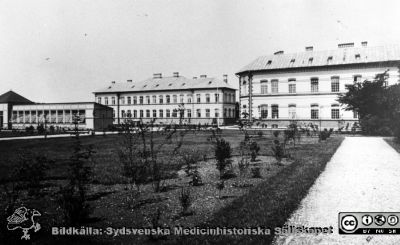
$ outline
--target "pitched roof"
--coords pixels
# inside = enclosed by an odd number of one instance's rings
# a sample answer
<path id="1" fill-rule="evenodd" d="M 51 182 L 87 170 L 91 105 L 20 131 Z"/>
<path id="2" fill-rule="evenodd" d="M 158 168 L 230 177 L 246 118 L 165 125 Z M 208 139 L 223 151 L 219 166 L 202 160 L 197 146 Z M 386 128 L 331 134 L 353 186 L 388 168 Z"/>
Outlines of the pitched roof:
<path id="1" fill-rule="evenodd" d="M 237 74 L 247 71 L 272 70 L 293 68 L 310 67 L 329 66 L 353 64 L 393 61 L 400 61 L 400 45 L 386 45 L 388 46 L 366 47 L 357 47 L 339 48 L 334 50 L 318 51 L 307 51 L 289 54 L 281 54 L 261 56 L 249 64 L 238 71 Z"/>
<path id="2" fill-rule="evenodd" d="M 150 78 L 139 82 L 127 82 L 110 84 L 110 85 L 104 88 L 95 91 L 94 93 L 122 92 L 135 92 L 165 90 L 179 90 L 200 89 L 219 88 L 223 88 L 236 89 L 228 83 L 226 83 L 220 79 L 212 78 L 205 78 L 189 79 L 180 75 L 179 77 Z"/>
<path id="3" fill-rule="evenodd" d="M 0 96 L 0 103 L 9 103 L 26 104 L 32 104 L 33 102 L 20 95 L 16 93 L 11 90 L 1 95 Z"/>

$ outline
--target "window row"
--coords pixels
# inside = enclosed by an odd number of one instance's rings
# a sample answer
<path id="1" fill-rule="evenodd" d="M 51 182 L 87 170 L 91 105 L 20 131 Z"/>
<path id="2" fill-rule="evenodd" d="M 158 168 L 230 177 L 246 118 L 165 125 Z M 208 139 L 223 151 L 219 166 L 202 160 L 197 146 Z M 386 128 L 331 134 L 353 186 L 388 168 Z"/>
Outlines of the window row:
<path id="1" fill-rule="evenodd" d="M 212 102 L 216 103 L 220 102 L 220 93 L 212 94 L 208 93 L 202 98 L 202 94 L 186 95 L 186 100 L 184 94 L 176 95 L 168 95 L 136 96 L 124 96 L 120 97 L 120 104 L 123 105 L 128 104 L 126 105 L 137 104 L 162 104 L 167 103 L 165 104 L 174 103 L 212 103 Z M 100 104 L 111 105 L 116 105 L 116 98 L 114 95 L 109 102 L 109 97 L 98 97 L 96 101 Z M 235 93 L 223 93 L 223 101 L 221 102 L 234 103 L 235 101 Z"/>
<path id="2" fill-rule="evenodd" d="M 72 123 L 75 121 L 79 123 L 85 123 L 86 119 L 86 114 L 85 110 L 61 110 L 39 111 L 34 110 L 30 111 L 13 111 L 11 119 L 13 123 L 66 123 Z"/>
<path id="3" fill-rule="evenodd" d="M 278 94 L 279 92 L 279 80 L 275 79 L 269 81 L 267 80 L 261 80 L 260 83 L 260 93 L 263 94 Z M 340 90 L 340 80 L 339 76 L 333 76 L 332 78 L 331 76 L 331 81 L 330 92 L 339 92 Z M 319 78 L 315 77 L 314 77 L 310 79 L 310 92 L 312 93 L 316 93 L 320 92 L 319 83 Z M 288 93 L 297 93 L 296 88 L 296 79 L 292 78 L 288 80 Z M 361 82 L 362 75 L 354 75 L 353 77 L 353 81 L 354 83 L 359 82 Z M 241 89 L 243 89 L 243 94 L 247 94 L 247 86 L 245 86 Z M 242 85 L 246 85 L 245 81 Z"/>
<path id="4" fill-rule="evenodd" d="M 214 109 L 213 114 L 211 114 L 211 109 L 196 109 L 194 112 L 190 109 L 181 110 L 175 109 L 169 110 L 171 109 L 162 110 L 164 109 L 154 110 L 121 110 L 121 117 L 124 118 L 172 118 L 182 117 L 185 118 L 190 118 L 195 117 L 200 118 L 204 116 L 208 118 L 214 117 L 217 118 L 221 117 L 219 109 Z M 224 108 L 223 113 L 223 118 L 233 118 L 235 115 L 235 109 L 231 108 Z M 191 114 L 195 113 L 195 115 Z"/>
<path id="5" fill-rule="evenodd" d="M 320 119 L 320 108 L 318 104 L 311 104 L 310 107 L 310 118 L 313 119 Z M 340 109 L 338 104 L 332 104 L 331 107 L 330 114 L 330 118 L 333 119 L 339 119 L 341 118 L 340 113 Z M 267 119 L 268 117 L 269 110 L 268 105 L 262 105 L 260 106 L 259 107 L 260 119 Z M 296 105 L 294 104 L 289 104 L 288 109 L 288 118 L 291 119 L 295 119 L 297 118 L 296 109 Z M 271 117 L 269 118 L 275 119 L 279 119 L 279 105 L 271 105 Z M 358 116 L 356 112 L 353 115 L 354 118 L 358 118 Z"/>

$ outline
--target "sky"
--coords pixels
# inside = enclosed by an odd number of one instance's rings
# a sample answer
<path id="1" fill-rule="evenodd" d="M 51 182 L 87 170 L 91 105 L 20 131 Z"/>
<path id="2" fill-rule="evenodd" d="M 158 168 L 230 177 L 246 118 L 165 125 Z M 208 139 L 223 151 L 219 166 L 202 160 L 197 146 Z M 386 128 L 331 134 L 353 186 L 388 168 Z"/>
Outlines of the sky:
<path id="1" fill-rule="evenodd" d="M 238 81 L 234 73 L 261 55 L 268 55 L 281 49 L 288 53 L 303 51 L 305 46 L 314 46 L 314 50 L 336 49 L 338 43 L 368 41 L 368 46 L 376 46 L 388 44 L 400 44 L 400 28 L 398 17 L 400 10 L 400 1 L 396 0 L 359 1 L 339 0 L 149 0 L 65 0 L 61 1 L 57 0 L 0 0 L 0 94 L 12 90 L 36 102 L 61 102 L 94 101 L 93 91 L 108 86 L 112 81 L 121 82 L 128 80 L 139 81 L 152 77 L 152 73 L 161 73 L 165 76 L 172 76 L 173 71 L 189 78 L 203 74 L 222 78 L 223 74 L 228 74 L 229 82 L 238 87 Z"/>

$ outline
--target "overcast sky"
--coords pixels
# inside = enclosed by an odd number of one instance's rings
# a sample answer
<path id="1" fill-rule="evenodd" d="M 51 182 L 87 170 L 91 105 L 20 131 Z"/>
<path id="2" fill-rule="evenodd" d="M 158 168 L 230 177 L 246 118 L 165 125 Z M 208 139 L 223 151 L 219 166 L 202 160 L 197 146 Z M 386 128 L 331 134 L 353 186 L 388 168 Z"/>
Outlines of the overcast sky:
<path id="1" fill-rule="evenodd" d="M 94 101 L 93 91 L 106 86 L 113 80 L 118 82 L 128 80 L 141 81 L 159 72 L 168 77 L 175 71 L 188 78 L 202 74 L 217 77 L 228 74 L 230 82 L 237 86 L 237 80 L 234 73 L 259 56 L 270 54 L 278 50 L 283 50 L 287 53 L 303 51 L 305 46 L 314 45 L 314 50 L 335 49 L 338 43 L 368 41 L 370 46 L 400 43 L 400 27 L 399 23 L 400 1 L 368 1 L 300 0 L 296 1 L 270 0 L 126 0 L 94 0 L 82 1 L 62 0 L 32 1 L 0 0 L 0 94 L 11 89 L 36 102 Z"/>

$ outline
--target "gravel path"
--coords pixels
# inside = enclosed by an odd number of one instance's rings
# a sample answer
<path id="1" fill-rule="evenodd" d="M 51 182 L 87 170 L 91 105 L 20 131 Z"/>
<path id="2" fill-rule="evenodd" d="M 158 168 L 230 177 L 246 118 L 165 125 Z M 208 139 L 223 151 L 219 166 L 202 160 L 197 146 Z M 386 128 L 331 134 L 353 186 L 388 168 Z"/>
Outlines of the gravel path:
<path id="1" fill-rule="evenodd" d="M 278 245 L 285 244 L 400 244 L 400 235 L 338 235 L 338 212 L 400 212 L 400 155 L 380 137 L 347 137 L 327 165 L 325 170 L 318 178 L 306 197 L 302 201 L 299 208 L 295 211 L 287 222 L 288 225 L 315 227 L 316 226 L 334 226 L 334 233 L 329 235 L 313 235 L 301 234 L 280 236 L 275 239 L 274 244 Z"/>

